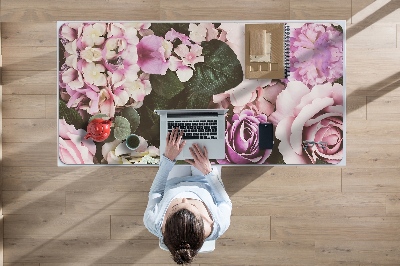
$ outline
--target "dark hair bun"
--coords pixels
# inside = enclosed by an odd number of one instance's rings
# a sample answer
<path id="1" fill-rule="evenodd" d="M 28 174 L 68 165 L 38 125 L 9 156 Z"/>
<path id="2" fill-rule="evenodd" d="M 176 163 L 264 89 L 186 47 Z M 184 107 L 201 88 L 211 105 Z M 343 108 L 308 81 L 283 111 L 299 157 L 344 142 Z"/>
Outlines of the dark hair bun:
<path id="1" fill-rule="evenodd" d="M 183 243 L 180 245 L 180 249 L 191 249 L 190 244 L 188 243 Z"/>
<path id="2" fill-rule="evenodd" d="M 181 246 L 185 248 L 181 248 L 175 251 L 174 257 L 174 261 L 178 264 L 180 264 L 191 263 L 193 259 L 192 253 L 193 255 L 193 250 L 191 249 L 189 244 L 185 244 Z"/>

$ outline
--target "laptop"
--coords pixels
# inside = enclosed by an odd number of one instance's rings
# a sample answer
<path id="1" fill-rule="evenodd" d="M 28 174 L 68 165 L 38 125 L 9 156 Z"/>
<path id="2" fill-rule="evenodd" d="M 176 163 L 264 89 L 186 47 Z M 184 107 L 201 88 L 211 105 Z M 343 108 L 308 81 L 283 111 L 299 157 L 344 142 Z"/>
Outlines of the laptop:
<path id="1" fill-rule="evenodd" d="M 186 140 L 186 144 L 176 160 L 193 159 L 189 149 L 192 145 L 194 143 L 198 144 L 201 148 L 206 147 L 208 152 L 209 159 L 225 159 L 225 115 L 228 110 L 226 109 L 172 109 L 170 110 L 154 110 L 160 117 L 160 153 L 165 152 L 167 133 L 176 127 L 185 132 L 182 139 Z"/>

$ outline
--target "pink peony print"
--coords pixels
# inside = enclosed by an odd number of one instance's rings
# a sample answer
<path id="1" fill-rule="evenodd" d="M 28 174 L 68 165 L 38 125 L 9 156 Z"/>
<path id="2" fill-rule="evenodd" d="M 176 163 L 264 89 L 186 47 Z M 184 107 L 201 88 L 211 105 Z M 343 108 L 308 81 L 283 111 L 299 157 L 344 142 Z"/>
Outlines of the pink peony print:
<path id="1" fill-rule="evenodd" d="M 67 124 L 64 119 L 59 119 L 59 157 L 61 161 L 65 164 L 93 164 L 93 158 L 96 151 L 95 143 L 91 139 L 89 140 L 84 139 L 86 132 L 85 130 L 81 129 L 76 130 L 74 126 Z"/>
<path id="2" fill-rule="evenodd" d="M 289 80 L 297 80 L 301 81 L 310 87 L 328 82 L 333 82 L 343 76 L 343 34 L 334 27 L 311 23 L 312 24 L 304 24 L 301 28 L 297 28 L 292 31 L 290 41 L 290 71 Z"/>
<path id="3" fill-rule="evenodd" d="M 281 141 L 279 145 L 279 150 L 286 164 L 302 164 L 315 163 L 317 159 L 333 164 L 339 163 L 343 157 L 343 147 L 342 143 L 343 133 L 343 86 L 337 83 L 333 84 L 328 83 L 321 85 L 317 85 L 310 89 L 304 84 L 298 81 L 288 82 L 286 89 L 279 94 L 276 103 L 276 111 L 269 116 L 269 120 L 276 125 L 275 136 Z M 303 149 L 302 145 L 303 141 L 326 142 L 326 148 L 322 148 L 316 145 Z"/>

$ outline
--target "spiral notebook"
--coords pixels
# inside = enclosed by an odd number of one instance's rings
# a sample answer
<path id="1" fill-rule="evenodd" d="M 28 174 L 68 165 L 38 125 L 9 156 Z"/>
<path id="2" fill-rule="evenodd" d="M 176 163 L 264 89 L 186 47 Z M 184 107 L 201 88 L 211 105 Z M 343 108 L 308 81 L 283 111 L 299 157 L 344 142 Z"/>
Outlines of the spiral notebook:
<path id="1" fill-rule="evenodd" d="M 290 31 L 289 26 L 284 23 L 268 23 L 264 24 L 245 24 L 245 52 L 246 56 L 245 61 L 245 78 L 250 79 L 282 79 L 287 77 L 289 72 L 289 35 Z"/>

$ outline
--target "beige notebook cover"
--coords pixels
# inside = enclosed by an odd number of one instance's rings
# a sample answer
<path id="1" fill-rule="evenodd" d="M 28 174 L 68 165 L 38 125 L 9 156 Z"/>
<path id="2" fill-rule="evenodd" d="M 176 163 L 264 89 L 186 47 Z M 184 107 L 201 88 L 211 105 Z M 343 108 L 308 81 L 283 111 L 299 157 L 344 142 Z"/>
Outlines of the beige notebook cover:
<path id="1" fill-rule="evenodd" d="M 285 23 L 268 23 L 264 24 L 245 24 L 245 78 L 250 79 L 282 79 L 286 77 L 286 57 L 285 53 L 286 29 Z"/>

